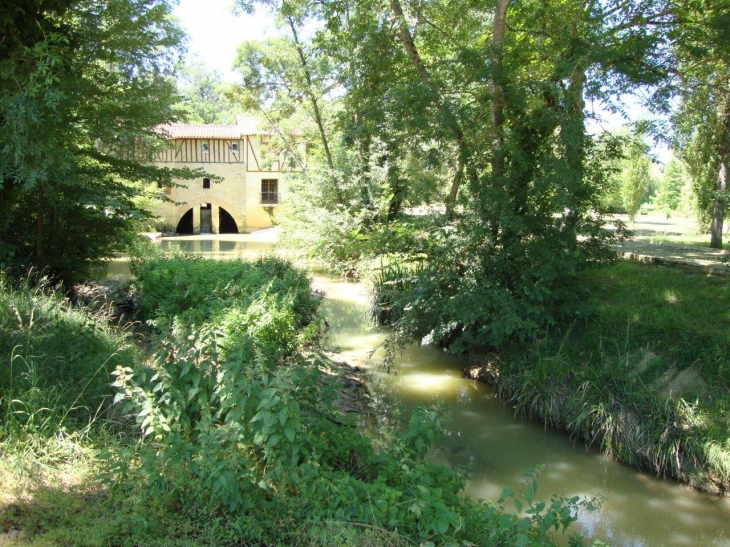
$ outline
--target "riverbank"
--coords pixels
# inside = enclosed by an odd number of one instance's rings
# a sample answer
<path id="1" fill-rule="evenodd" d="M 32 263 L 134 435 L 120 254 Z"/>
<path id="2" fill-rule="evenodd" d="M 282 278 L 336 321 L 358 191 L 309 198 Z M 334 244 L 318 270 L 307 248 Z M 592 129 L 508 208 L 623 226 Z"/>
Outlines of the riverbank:
<path id="1" fill-rule="evenodd" d="M 416 409 L 404 431 L 398 431 L 376 450 L 357 425 L 358 404 L 351 395 L 359 390 L 356 374 L 343 381 L 354 389 L 341 389 L 340 373 L 326 372 L 332 357 L 316 349 L 321 321 L 306 273 L 273 256 L 251 263 L 161 256 L 135 263 L 136 309 L 150 329 L 144 354 L 125 330 L 110 326 L 103 305 L 95 315 L 47 289 L 0 283 L 0 358 L 12 365 L 0 388 L 3 427 L 0 431 L 0 544 L 18 546 L 88 547 L 137 545 L 192 546 L 237 544 L 323 546 L 401 546 L 418 544 L 552 545 L 548 530 L 564 530 L 593 500 L 554 497 L 550 506 L 533 505 L 533 483 L 525 484 L 526 500 L 508 488 L 496 502 L 474 501 L 462 495 L 466 473 L 429 460 L 426 453 L 444 429 L 442 413 L 434 406 Z M 75 372 L 82 386 L 91 377 L 101 392 L 92 394 L 69 383 L 59 364 Z M 82 354 L 88 364 L 103 363 L 95 373 L 74 366 Z M 513 513 L 512 499 L 534 509 L 526 516 Z M 112 342 L 98 347 L 91 343 L 108 338 Z"/>
<path id="2" fill-rule="evenodd" d="M 730 300 L 726 279 L 680 269 L 623 260 L 612 268 L 584 273 L 592 294 L 585 303 L 587 317 L 568 326 L 549 330 L 531 344 L 512 347 L 500 354 L 473 355 L 468 375 L 494 385 L 502 398 L 519 412 L 542 422 L 547 427 L 560 429 L 628 465 L 659 475 L 671 477 L 704 491 L 724 496 L 730 491 L 730 455 L 728 419 L 730 371 L 725 357 L 730 354 L 728 305 Z"/>

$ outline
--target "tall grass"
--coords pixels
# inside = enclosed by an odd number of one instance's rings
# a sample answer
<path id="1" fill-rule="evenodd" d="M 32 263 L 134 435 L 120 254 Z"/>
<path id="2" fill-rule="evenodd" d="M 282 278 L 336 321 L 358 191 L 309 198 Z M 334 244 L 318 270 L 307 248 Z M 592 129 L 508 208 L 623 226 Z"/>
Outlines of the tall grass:
<path id="1" fill-rule="evenodd" d="M 44 279 L 28 279 L 14 283 L 0 276 L 0 416 L 0 451 L 6 456 L 12 453 L 24 461 L 52 465 L 64 461 L 74 449 L 74 444 L 88 437 L 92 426 L 107 409 L 113 397 L 110 373 L 118 366 L 132 366 L 138 359 L 138 353 L 124 334 L 105 324 L 104 320 L 83 309 L 76 308 Z"/>
<path id="2" fill-rule="evenodd" d="M 380 267 L 373 272 L 370 278 L 374 300 L 371 309 L 372 318 L 379 324 L 392 324 L 398 321 L 403 314 L 404 298 L 408 298 L 423 272 L 423 266 L 420 262 L 415 264 L 398 262 L 387 264 L 381 263 Z"/>

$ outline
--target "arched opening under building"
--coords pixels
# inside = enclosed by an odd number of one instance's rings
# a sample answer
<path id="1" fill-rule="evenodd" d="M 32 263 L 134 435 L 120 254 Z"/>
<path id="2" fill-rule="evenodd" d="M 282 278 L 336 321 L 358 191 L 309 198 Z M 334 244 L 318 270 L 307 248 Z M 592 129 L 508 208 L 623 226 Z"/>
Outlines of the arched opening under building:
<path id="1" fill-rule="evenodd" d="M 176 229 L 176 233 L 180 234 L 187 235 L 193 234 L 193 209 L 191 208 L 182 216 L 178 224 Z"/>
<path id="2" fill-rule="evenodd" d="M 231 214 L 221 207 L 219 210 L 219 233 L 224 234 L 235 234 L 240 233 L 238 229 L 237 224 Z"/>
<path id="3" fill-rule="evenodd" d="M 212 224 L 212 207 L 210 203 L 206 203 L 200 205 L 200 234 L 209 234 L 213 233 Z"/>
<path id="4" fill-rule="evenodd" d="M 239 233 L 238 227 L 236 222 L 231 214 L 220 206 L 218 209 L 219 213 L 218 224 L 220 234 L 235 234 Z M 213 233 L 212 205 L 208 203 L 200 207 L 200 234 Z M 183 235 L 190 235 L 194 233 L 193 214 L 193 207 L 184 213 L 177 225 L 176 233 Z"/>

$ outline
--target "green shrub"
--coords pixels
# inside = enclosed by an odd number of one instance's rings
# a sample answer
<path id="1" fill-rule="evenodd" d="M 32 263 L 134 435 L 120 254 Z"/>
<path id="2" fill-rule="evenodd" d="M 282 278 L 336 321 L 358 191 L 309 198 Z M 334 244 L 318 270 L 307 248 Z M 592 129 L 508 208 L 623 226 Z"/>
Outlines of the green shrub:
<path id="1" fill-rule="evenodd" d="M 503 348 L 512 343 L 530 340 L 545 328 L 582 317 L 587 311 L 584 302 L 589 290 L 580 273 L 598 264 L 610 262 L 612 254 L 606 247 L 607 232 L 600 227 L 602 220 L 575 219 L 575 226 L 555 216 L 549 225 L 505 227 L 505 233 L 493 234 L 475 218 L 468 218 L 456 224 L 433 228 L 423 236 L 418 254 L 406 255 L 405 260 L 417 260 L 419 268 L 407 276 L 398 277 L 397 270 L 409 271 L 408 262 L 402 265 L 393 264 L 382 274 L 383 280 L 375 284 L 375 303 L 387 307 L 394 329 L 417 340 L 425 339 L 460 353 L 478 348 Z M 575 241 L 575 231 L 585 231 L 586 237 Z"/>
<path id="2" fill-rule="evenodd" d="M 527 495 L 530 516 L 520 518 L 505 511 L 509 490 L 498 507 L 459 496 L 465 485 L 466 473 L 427 461 L 427 451 L 443 429 L 442 413 L 436 408 L 416 410 L 406 431 L 380 453 L 336 410 L 334 390 L 321 382 L 319 360 L 295 358 L 284 366 L 272 367 L 257 356 L 239 354 L 235 347 L 227 347 L 224 360 L 218 352 L 227 344 L 213 328 L 194 334 L 175 328 L 157 354 L 155 368 L 135 371 L 119 369 L 117 385 L 121 395 L 134 409 L 146 440 L 139 449 L 143 471 L 155 496 L 174 495 L 188 511 L 200 508 L 218 515 L 230 513 L 240 537 L 266 544 L 298 544 L 303 530 L 310 536 L 330 533 L 327 523 L 352 523 L 393 532 L 417 542 L 436 545 L 456 545 L 466 540 L 484 545 L 543 545 L 549 529 L 563 529 L 575 519 L 575 510 L 586 501 L 557 499 L 548 505 L 533 501 L 532 482 Z M 127 471 L 128 455 L 117 463 L 117 479 L 121 481 Z"/>
<path id="3" fill-rule="evenodd" d="M 402 295 L 412 291 L 424 269 L 420 263 L 413 265 L 396 262 L 394 264 L 382 265 L 371 277 L 373 297 L 373 303 L 371 309 L 371 315 L 377 323 L 386 324 L 391 324 L 401 319 L 404 310 L 398 304 Z"/>
<path id="4" fill-rule="evenodd" d="M 168 320 L 175 316 L 190 324 L 199 324 L 211 320 L 225 309 L 233 307 L 246 307 L 259 296 L 260 291 L 291 299 L 290 306 L 297 319 L 298 325 L 303 326 L 311 322 L 315 315 L 317 303 L 310 298 L 309 281 L 305 272 L 274 256 L 264 257 L 253 262 L 235 261 L 216 261 L 190 256 L 163 255 L 140 260 L 134 265 L 133 272 L 137 279 L 136 284 L 142 294 L 140 306 L 143 319 Z"/>

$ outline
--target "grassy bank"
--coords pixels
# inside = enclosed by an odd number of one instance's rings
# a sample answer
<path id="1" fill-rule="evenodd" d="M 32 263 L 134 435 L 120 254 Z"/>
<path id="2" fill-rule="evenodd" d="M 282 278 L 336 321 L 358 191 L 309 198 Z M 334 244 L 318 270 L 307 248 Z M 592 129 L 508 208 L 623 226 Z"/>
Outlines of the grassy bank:
<path id="1" fill-rule="evenodd" d="M 475 357 L 472 373 L 490 381 L 517 410 L 542 421 L 546 426 L 564 429 L 627 464 L 678 479 L 706 491 L 727 495 L 730 488 L 730 431 L 727 412 L 730 407 L 730 291 L 726 279 L 625 261 L 612 267 L 584 273 L 591 290 L 585 319 L 550 331 L 528 345 L 513 346 L 500 354 Z"/>
<path id="2" fill-rule="evenodd" d="M 142 357 L 125 330 L 107 325 L 103 314 L 75 308 L 62 295 L 42 279 L 12 283 L 0 275 L 0 408 L 1 425 L 0 434 L 0 451 L 5 468 L 20 463 L 31 473 L 60 465 L 75 457 L 76 448 L 84 446 L 98 434 L 106 434 L 114 424 L 114 417 L 109 412 L 114 393 L 109 380 L 116 367 L 137 367 Z"/>
<path id="3" fill-rule="evenodd" d="M 106 313 L 76 308 L 57 290 L 40 279 L 12 281 L 0 275 L 0 545 L 28 545 L 55 529 L 52 540 L 38 540 L 41 545 L 76 545 L 67 535 L 79 523 L 85 533 L 96 538 L 100 545 L 102 536 L 114 537 L 111 528 L 125 521 L 124 511 L 109 512 L 109 507 L 99 502 L 108 498 L 101 480 L 101 454 L 106 448 L 122 446 L 130 425 L 112 404 L 115 391 L 111 385 L 111 373 L 118 367 L 135 368 L 141 365 L 144 356 L 133 344 L 128 330 L 108 325 Z"/>
<path id="4" fill-rule="evenodd" d="M 23 546 L 230 545 L 543 545 L 552 544 L 547 532 L 566 529 L 579 509 L 591 508 L 589 500 L 555 498 L 542 506 L 535 498 L 532 477 L 517 494 L 509 488 L 496 503 L 474 502 L 459 495 L 466 482 L 465 472 L 429 462 L 425 455 L 444 424 L 439 409 L 425 408 L 415 412 L 407 428 L 380 451 L 355 426 L 354 419 L 337 410 L 337 392 L 336 371 L 315 349 L 321 321 L 305 273 L 276 258 L 265 258 L 253 263 L 221 262 L 179 257 L 155 257 L 135 264 L 139 319 L 150 325 L 143 355 L 124 332 L 106 325 L 103 318 L 75 308 L 54 292 L 2 283 L 0 359 L 8 367 L 0 392 L 2 412 L 0 484 L 0 541 Z M 515 499 L 532 510 L 520 517 L 506 509 Z"/>

